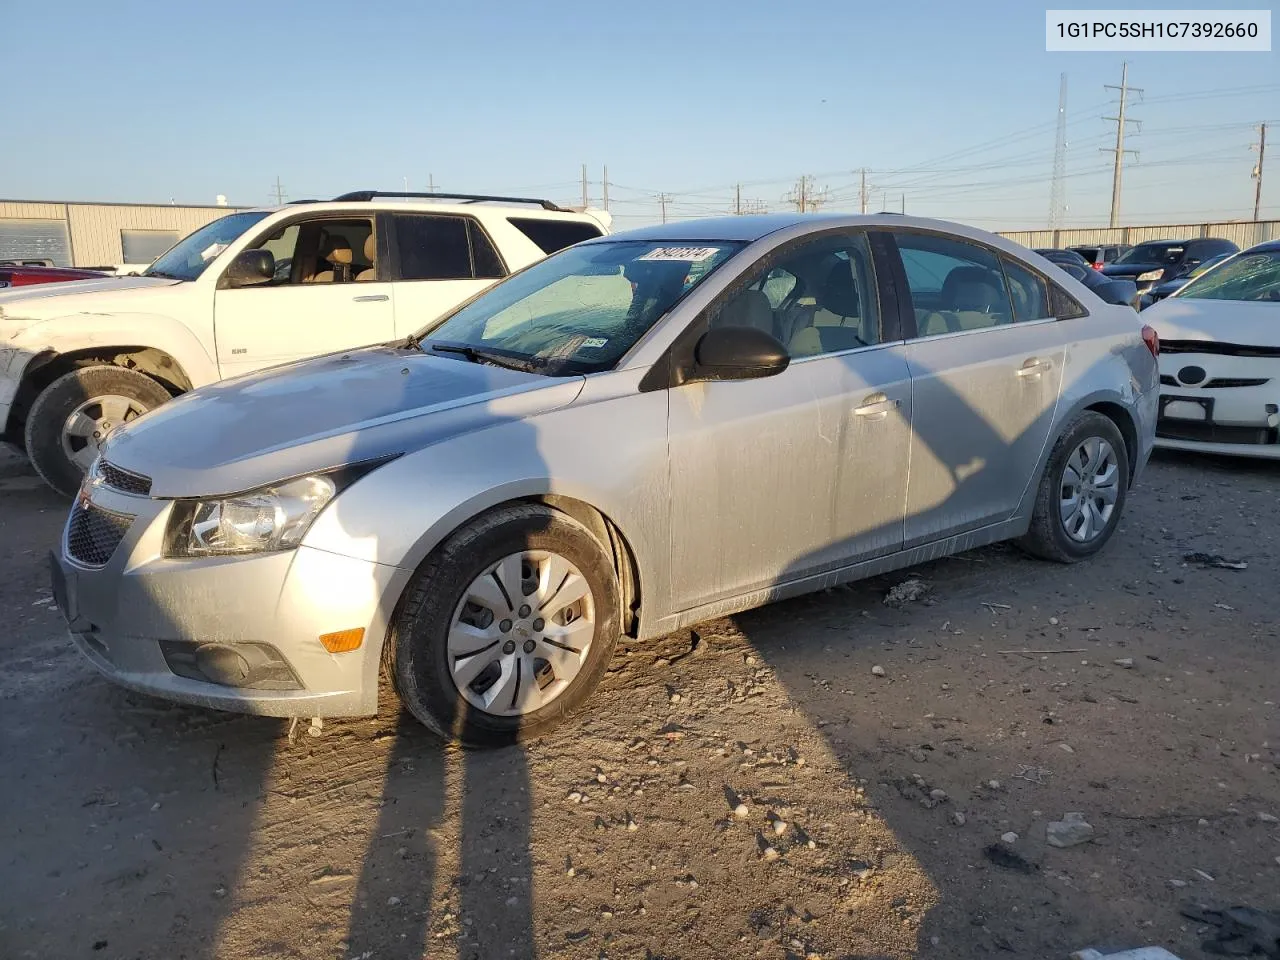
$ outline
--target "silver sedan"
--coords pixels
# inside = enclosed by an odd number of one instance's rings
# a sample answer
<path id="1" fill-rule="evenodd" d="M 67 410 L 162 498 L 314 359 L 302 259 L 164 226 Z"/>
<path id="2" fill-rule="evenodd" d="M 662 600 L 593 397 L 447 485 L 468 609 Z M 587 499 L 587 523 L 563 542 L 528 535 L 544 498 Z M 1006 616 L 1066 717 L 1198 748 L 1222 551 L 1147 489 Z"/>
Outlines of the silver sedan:
<path id="1" fill-rule="evenodd" d="M 1158 400 L 1157 339 L 1129 307 L 1108 305 L 1031 251 L 976 229 L 907 217 L 792 216 L 734 217 L 655 227 L 576 245 L 512 277 L 406 340 L 332 355 L 234 379 L 183 396 L 111 434 L 72 508 L 53 566 L 55 592 L 79 649 L 106 675 L 125 686 L 183 702 L 267 715 L 313 717 L 373 714 L 382 667 L 408 709 L 436 733 L 472 744 L 498 744 L 544 732 L 581 707 L 605 670 L 618 637 L 650 638 L 707 619 L 1009 538 L 1037 557 L 1068 563 L 1095 554 L 1116 530 L 1130 486 L 1150 455 Z"/>

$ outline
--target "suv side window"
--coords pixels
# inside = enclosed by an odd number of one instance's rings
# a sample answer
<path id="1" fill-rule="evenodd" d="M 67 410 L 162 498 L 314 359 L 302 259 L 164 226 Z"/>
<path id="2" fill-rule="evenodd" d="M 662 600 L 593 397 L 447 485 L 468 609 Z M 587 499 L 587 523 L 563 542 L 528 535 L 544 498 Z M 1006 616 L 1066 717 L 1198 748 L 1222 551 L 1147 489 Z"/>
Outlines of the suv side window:
<path id="1" fill-rule="evenodd" d="M 335 218 L 293 221 L 259 238 L 250 248 L 271 252 L 275 262 L 275 272 L 272 280 L 256 287 L 272 287 L 319 283 L 332 283 L 375 280 L 375 262 L 376 258 L 374 225 L 371 218 Z"/>
<path id="2" fill-rule="evenodd" d="M 463 280 L 500 278 L 507 274 L 491 242 L 476 222 L 466 217 L 420 214 L 394 214 L 393 219 L 399 269 L 397 280 Z"/>
<path id="3" fill-rule="evenodd" d="M 880 314 L 875 277 L 867 238 L 864 233 L 824 236 L 798 247 L 753 276 L 748 287 L 721 305 L 711 320 L 711 326 L 754 326 L 767 331 L 784 344 L 794 359 L 840 352 L 881 342 Z"/>
<path id="4" fill-rule="evenodd" d="M 996 255 L 985 247 L 957 239 L 929 234 L 894 232 L 895 238 L 906 276 L 916 319 L 917 336 L 928 336 L 988 328 L 1013 322 L 1014 314 L 1009 292 L 1000 262 Z"/>
<path id="5" fill-rule="evenodd" d="M 508 222 L 522 233 L 547 255 L 582 241 L 601 236 L 601 230 L 587 222 L 546 218 L 508 218 Z"/>
<path id="6" fill-rule="evenodd" d="M 1047 281 L 1037 274 L 1007 258 L 1001 258 L 1013 305 L 1015 322 L 1052 318 L 1049 308 Z"/>

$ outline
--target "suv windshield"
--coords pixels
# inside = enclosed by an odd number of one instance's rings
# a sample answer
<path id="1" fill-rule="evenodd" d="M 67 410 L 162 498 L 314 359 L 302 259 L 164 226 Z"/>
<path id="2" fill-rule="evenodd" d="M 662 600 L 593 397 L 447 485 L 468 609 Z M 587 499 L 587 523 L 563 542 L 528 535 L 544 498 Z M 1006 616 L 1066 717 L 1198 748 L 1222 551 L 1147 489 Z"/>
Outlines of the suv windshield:
<path id="1" fill-rule="evenodd" d="M 1250 301 L 1280 301 L 1280 249 L 1258 253 L 1237 255 L 1184 286 L 1176 295 L 1179 299 L 1196 299 Z"/>
<path id="2" fill-rule="evenodd" d="M 566 249 L 499 284 L 436 325 L 415 336 L 415 342 L 424 349 L 452 348 L 450 354 L 475 358 L 487 352 L 525 361 L 547 374 L 592 372 L 610 368 L 672 307 L 742 247 L 743 243 L 720 241 L 677 243 L 633 240 L 588 243 Z"/>
<path id="3" fill-rule="evenodd" d="M 1183 243 L 1148 243 L 1135 246 L 1113 262 L 1117 264 L 1169 264 L 1176 263 L 1182 255 L 1184 248 Z"/>
<path id="4" fill-rule="evenodd" d="M 141 275 L 188 281 L 197 279 L 217 255 L 252 226 L 268 215 L 264 210 L 232 214 L 211 222 L 185 237 L 158 258 Z"/>

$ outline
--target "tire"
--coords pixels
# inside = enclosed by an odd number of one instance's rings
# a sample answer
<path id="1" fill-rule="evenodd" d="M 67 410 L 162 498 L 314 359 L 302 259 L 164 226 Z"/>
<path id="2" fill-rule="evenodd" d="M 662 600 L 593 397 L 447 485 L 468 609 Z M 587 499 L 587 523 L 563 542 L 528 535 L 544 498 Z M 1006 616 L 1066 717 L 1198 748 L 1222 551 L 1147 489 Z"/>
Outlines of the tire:
<path id="1" fill-rule="evenodd" d="M 1099 413 L 1087 410 L 1072 421 L 1055 443 L 1039 485 L 1028 531 L 1017 543 L 1022 549 L 1038 558 L 1063 563 L 1074 563 L 1092 556 L 1102 549 L 1113 534 L 1120 520 L 1126 500 L 1130 473 L 1127 446 L 1121 433 L 1113 421 Z M 1080 451 L 1086 444 L 1099 441 L 1110 446 L 1114 465 L 1114 503 L 1104 523 L 1098 524 L 1098 511 L 1092 514 L 1094 531 L 1085 541 L 1071 535 L 1069 524 L 1063 518 L 1064 491 L 1073 486 L 1069 470 L 1076 470 L 1073 476 L 1079 476 Z M 1091 498 L 1084 496 L 1079 499 L 1087 503 Z M 1100 482 L 1095 489 L 1104 489 Z M 1103 501 L 1095 498 L 1095 504 Z"/>
<path id="2" fill-rule="evenodd" d="M 419 569 L 406 590 L 384 649 L 384 664 L 403 705 L 427 727 L 442 738 L 473 746 L 499 747 L 543 735 L 577 711 L 592 693 L 608 665 L 620 631 L 619 588 L 609 555 L 582 523 L 543 505 L 527 504 L 502 508 L 474 520 L 453 534 Z M 542 607 L 557 617 L 573 618 L 574 630 L 583 632 L 569 669 L 577 669 L 571 680 L 562 680 L 547 661 L 536 657 L 545 650 L 553 656 L 564 657 L 522 631 L 532 629 L 535 637 L 558 627 L 536 616 L 540 610 L 530 609 L 521 620 L 522 599 L 537 600 L 535 595 L 516 598 L 503 589 L 496 605 L 500 613 L 472 602 L 476 585 L 499 581 L 496 566 L 517 554 L 556 557 L 572 565 L 589 590 L 589 599 L 556 613 L 557 598 L 575 591 L 552 595 Z M 452 671 L 470 658 L 450 651 L 451 633 L 463 615 L 483 623 L 490 616 L 483 642 L 496 634 L 500 643 L 475 656 L 492 660 L 484 670 L 501 672 L 486 691 L 475 690 L 487 680 L 484 671 L 464 690 Z M 515 660 L 522 664 L 514 677 L 548 684 L 531 697 L 540 702 L 545 694 L 550 701 L 516 715 L 497 715 L 505 701 L 504 679 Z M 504 694 L 496 705 L 486 710 L 476 702 L 501 690 Z M 545 664 L 541 672 L 525 672 L 529 662 Z M 594 629 L 585 621 L 589 602 Z M 524 572 L 524 588 L 534 581 Z M 502 603 L 511 611 L 502 620 Z M 570 583 L 571 573 L 561 583 L 561 589 Z M 527 563 L 520 569 L 538 571 Z"/>
<path id="3" fill-rule="evenodd" d="M 28 457 L 39 476 L 58 493 L 68 497 L 74 497 L 86 468 L 69 455 L 63 441 L 69 419 L 77 410 L 88 409 L 92 418 L 95 408 L 86 406 L 98 398 L 123 398 L 129 402 L 125 422 L 172 399 L 170 393 L 156 381 L 138 372 L 119 367 L 102 365 L 75 369 L 54 380 L 36 398 L 29 411 L 25 426 L 25 443 Z M 90 437 L 87 441 L 96 452 L 96 443 Z M 85 438 L 71 438 L 77 444 Z"/>

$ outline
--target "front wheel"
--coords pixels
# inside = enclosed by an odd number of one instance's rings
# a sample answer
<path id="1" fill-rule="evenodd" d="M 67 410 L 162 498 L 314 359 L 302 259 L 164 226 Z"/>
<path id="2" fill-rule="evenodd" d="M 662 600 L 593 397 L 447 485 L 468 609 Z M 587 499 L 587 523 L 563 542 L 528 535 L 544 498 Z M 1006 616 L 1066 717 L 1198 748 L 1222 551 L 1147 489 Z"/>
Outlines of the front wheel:
<path id="1" fill-rule="evenodd" d="M 35 470 L 50 487 L 67 497 L 74 496 L 87 469 L 97 455 L 99 446 L 111 431 L 171 399 L 169 392 L 157 382 L 138 372 L 119 367 L 103 365 L 75 369 L 54 380 L 37 396 L 28 414 L 25 427 L 25 441 L 27 454 Z"/>
<path id="2" fill-rule="evenodd" d="M 592 693 L 608 664 L 619 633 L 619 593 L 613 567 L 602 546 L 586 528 L 565 514 L 541 505 L 527 504 L 503 508 L 477 519 L 457 532 L 421 567 L 410 584 L 387 643 L 387 667 L 402 702 L 424 725 L 443 737 L 478 746 L 497 746 L 542 735 L 577 710 Z"/>
<path id="3" fill-rule="evenodd" d="M 1100 413 L 1086 411 L 1070 423 L 1053 448 L 1038 490 L 1030 526 L 1018 545 L 1034 556 L 1063 563 L 1073 563 L 1096 554 L 1112 536 L 1120 520 L 1129 486 L 1129 462 L 1126 442 L 1114 422 Z"/>

